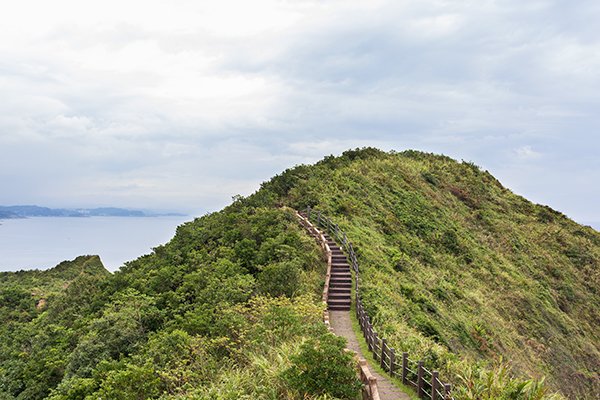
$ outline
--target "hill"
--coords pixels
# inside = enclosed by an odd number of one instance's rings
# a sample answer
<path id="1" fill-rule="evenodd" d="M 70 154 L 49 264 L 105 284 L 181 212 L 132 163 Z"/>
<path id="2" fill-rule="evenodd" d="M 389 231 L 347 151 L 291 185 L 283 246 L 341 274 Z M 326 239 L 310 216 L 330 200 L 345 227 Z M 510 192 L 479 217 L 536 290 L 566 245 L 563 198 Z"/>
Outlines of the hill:
<path id="1" fill-rule="evenodd" d="M 65 261 L 51 269 L 42 271 L 38 270 L 11 272 L 0 272 L 0 321 L 6 322 L 17 320 L 28 320 L 33 318 L 38 310 L 44 309 L 48 299 L 56 296 L 63 292 L 65 288 L 77 280 L 88 278 L 100 280 L 110 275 L 103 265 L 98 256 L 81 256 L 71 261 Z"/>
<path id="2" fill-rule="evenodd" d="M 560 213 L 546 206 L 533 204 L 504 187 L 489 173 L 468 162 L 457 162 L 447 157 L 411 151 L 386 154 L 374 148 L 345 152 L 341 157 L 328 157 L 314 166 L 298 166 L 267 182 L 250 200 L 258 202 L 270 201 L 299 208 L 310 206 L 331 216 L 347 234 L 357 250 L 363 268 L 362 283 L 364 302 L 378 329 L 391 339 L 391 347 L 418 354 L 432 367 L 444 369 L 458 386 L 472 387 L 487 369 L 503 371 L 508 367 L 516 376 L 540 378 L 545 375 L 549 387 L 572 398 L 593 398 L 600 390 L 600 234 L 591 228 L 579 225 Z"/>
<path id="3" fill-rule="evenodd" d="M 29 304 L 25 315 L 3 315 L 0 326 L 0 399 L 238 399 L 344 399 L 355 398 L 356 387 L 351 363 L 340 342 L 324 331 L 320 298 L 325 267 L 318 246 L 302 231 L 288 206 L 298 209 L 310 206 L 332 217 L 348 234 L 360 258 L 363 302 L 379 332 L 384 332 L 392 347 L 424 359 L 428 368 L 440 368 L 445 379 L 455 383 L 455 399 L 550 399 L 547 387 L 571 398 L 593 398 L 598 393 L 599 347 L 599 286 L 600 234 L 547 207 L 534 204 L 504 188 L 494 177 L 472 164 L 420 152 L 385 153 L 375 149 L 361 149 L 326 158 L 315 165 L 294 167 L 264 183 L 257 192 L 246 198 L 237 197 L 229 207 L 181 225 L 172 241 L 133 261 L 112 275 L 65 273 L 66 284 L 57 279 L 44 307 L 36 307 L 31 300 L 35 274 L 7 275 L 12 287 L 22 282 Z M 519 385 L 529 385 L 528 397 L 513 394 Z M 547 376 L 546 383 L 526 379 Z"/>
<path id="4" fill-rule="evenodd" d="M 237 201 L 221 212 L 210 214 L 180 226 L 174 238 L 166 245 L 157 247 L 152 253 L 131 262 L 114 274 L 92 274 L 88 265 L 99 263 L 98 257 L 80 258 L 71 263 L 64 263 L 51 270 L 3 274 L 0 288 L 7 311 L 22 303 L 21 312 L 0 314 L 0 399 L 152 399 L 236 399 L 240 398 L 273 399 L 354 399 L 358 389 L 351 356 L 343 351 L 343 341 L 328 333 L 321 319 L 323 310 L 320 300 L 325 265 L 318 247 L 301 229 L 291 211 L 244 204 Z M 38 290 L 53 292 L 42 307 L 37 306 Z M 309 385 L 303 376 L 313 376 Z"/>

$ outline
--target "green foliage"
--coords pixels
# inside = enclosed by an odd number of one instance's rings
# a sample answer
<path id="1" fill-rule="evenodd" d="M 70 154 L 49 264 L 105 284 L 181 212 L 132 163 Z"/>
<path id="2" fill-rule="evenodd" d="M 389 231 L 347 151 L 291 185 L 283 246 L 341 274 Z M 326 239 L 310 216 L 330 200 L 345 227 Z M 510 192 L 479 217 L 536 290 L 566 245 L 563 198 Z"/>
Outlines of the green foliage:
<path id="1" fill-rule="evenodd" d="M 548 388 L 544 386 L 544 379 L 538 380 L 533 379 L 527 380 L 515 379 L 511 375 L 509 366 L 500 360 L 491 368 L 483 368 L 479 365 L 467 364 L 463 363 L 457 367 L 462 371 L 458 376 L 461 385 L 455 391 L 455 397 L 468 400 L 541 400 L 543 399 L 550 400 L 562 398 L 558 395 L 548 393 Z"/>
<path id="2" fill-rule="evenodd" d="M 132 262 L 112 276 L 104 270 L 97 256 L 82 257 L 47 271 L 34 271 L 0 275 L 0 316 L 4 324 L 0 326 L 0 398 L 72 400 L 78 399 L 223 398 L 296 398 L 294 392 L 280 376 L 300 343 L 323 333 L 322 308 L 319 301 L 324 267 L 318 247 L 301 229 L 290 211 L 247 205 L 247 200 L 239 198 L 222 212 L 211 214 L 179 227 L 173 241 Z"/>
<path id="3" fill-rule="evenodd" d="M 353 243 L 361 264 L 361 295 L 377 329 L 398 352 L 408 351 L 412 358 L 423 359 L 428 369 L 437 369 L 456 386 L 456 399 L 550 399 L 557 389 L 571 398 L 590 398 L 599 392 L 597 373 L 600 357 L 600 234 L 589 227 L 582 227 L 550 208 L 531 203 L 507 190 L 492 176 L 475 165 L 417 151 L 387 153 L 372 148 L 349 150 L 338 157 L 329 156 L 315 165 L 293 167 L 263 184 L 258 192 L 246 198 L 237 196 L 229 207 L 181 225 L 172 241 L 129 263 L 111 276 L 96 256 L 84 256 L 47 271 L 0 273 L 0 399 L 96 399 L 100 398 L 221 399 L 298 399 L 353 398 L 348 359 L 325 331 L 320 300 L 325 266 L 318 247 L 299 227 L 292 212 L 280 206 L 302 208 L 310 205 L 334 218 Z M 497 364 L 501 357 L 511 362 Z"/>
<path id="4" fill-rule="evenodd" d="M 286 190 L 270 197 L 261 193 L 285 178 L 279 176 L 264 184 L 262 190 L 248 198 L 249 202 L 273 200 L 271 204 L 284 204 L 294 207 L 304 207 L 303 198 L 310 198 L 310 206 L 333 218 L 348 235 L 358 253 L 362 270 L 361 280 L 364 303 L 379 332 L 384 332 L 391 346 L 425 360 L 427 367 L 441 370 L 443 376 L 460 386 L 458 360 L 492 371 L 499 356 L 511 361 L 508 368 L 517 379 L 546 376 L 543 388 L 561 392 L 571 398 L 589 398 L 600 391 L 600 381 L 593 378 L 600 364 L 600 295 L 600 234 L 589 227 L 582 227 L 549 207 L 533 204 L 503 187 L 492 175 L 469 162 L 457 162 L 447 157 L 413 151 L 385 153 L 372 149 L 357 149 L 336 157 L 327 157 L 313 167 L 302 166 L 285 172 Z"/>
<path id="5" fill-rule="evenodd" d="M 310 339 L 301 345 L 299 353 L 291 357 L 291 366 L 283 374 L 284 380 L 294 389 L 303 395 L 329 395 L 343 399 L 354 399 L 361 386 L 360 381 L 356 378 L 355 364 L 352 353 L 344 352 L 345 340 L 329 333 L 325 333 L 317 339 Z"/>

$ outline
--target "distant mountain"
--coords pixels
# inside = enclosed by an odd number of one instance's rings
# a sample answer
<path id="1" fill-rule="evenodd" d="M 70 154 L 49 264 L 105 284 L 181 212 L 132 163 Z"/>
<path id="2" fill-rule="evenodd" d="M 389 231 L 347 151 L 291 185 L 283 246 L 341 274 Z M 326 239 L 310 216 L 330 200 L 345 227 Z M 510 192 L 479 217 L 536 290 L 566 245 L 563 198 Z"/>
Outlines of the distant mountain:
<path id="1" fill-rule="evenodd" d="M 145 217 L 168 216 L 184 216 L 184 214 L 174 213 L 159 213 L 111 207 L 107 207 L 88 209 L 83 208 L 79 209 L 57 208 L 57 209 L 32 205 L 17 205 L 13 206 L 0 206 L 0 219 L 22 218 L 31 217 L 87 217 L 104 216 L 127 217 Z"/>

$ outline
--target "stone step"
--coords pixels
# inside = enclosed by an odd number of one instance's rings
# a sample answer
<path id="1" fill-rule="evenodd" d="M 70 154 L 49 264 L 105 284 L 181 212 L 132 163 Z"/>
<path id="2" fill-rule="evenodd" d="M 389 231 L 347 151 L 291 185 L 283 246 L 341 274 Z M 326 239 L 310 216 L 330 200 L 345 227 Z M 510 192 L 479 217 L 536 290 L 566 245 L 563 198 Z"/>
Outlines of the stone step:
<path id="1" fill-rule="evenodd" d="M 333 311 L 350 311 L 351 309 L 351 307 L 349 306 L 330 306 L 329 305 L 328 310 Z"/>
<path id="2" fill-rule="evenodd" d="M 351 287 L 352 283 L 350 279 L 344 279 L 338 278 L 330 281 L 330 289 L 333 288 L 347 288 Z"/>
<path id="3" fill-rule="evenodd" d="M 349 300 L 331 300 L 329 301 L 328 302 L 328 309 L 331 310 L 347 311 L 350 310 L 351 306 L 351 301 Z"/>
<path id="4" fill-rule="evenodd" d="M 329 290 L 332 291 L 336 289 L 345 290 L 350 290 L 351 288 L 351 283 L 341 283 L 338 285 L 334 286 L 330 286 Z"/>
<path id="5" fill-rule="evenodd" d="M 347 262 L 336 262 L 332 260 L 332 267 L 336 266 L 337 267 L 350 267 L 350 264 Z"/>
<path id="6" fill-rule="evenodd" d="M 348 305 L 348 307 L 351 303 L 351 302 L 350 298 L 342 299 L 333 298 L 329 298 L 328 301 L 328 305 Z"/>
<path id="7" fill-rule="evenodd" d="M 351 293 L 351 288 L 349 287 L 330 287 L 329 289 L 329 293 L 344 293 L 350 295 Z"/>
<path id="8" fill-rule="evenodd" d="M 329 293 L 328 295 L 328 299 L 345 300 L 350 301 L 351 297 L 349 293 Z"/>
<path id="9" fill-rule="evenodd" d="M 337 255 L 332 255 L 332 263 L 348 263 L 348 260 L 346 256 L 345 255 L 335 256 Z"/>

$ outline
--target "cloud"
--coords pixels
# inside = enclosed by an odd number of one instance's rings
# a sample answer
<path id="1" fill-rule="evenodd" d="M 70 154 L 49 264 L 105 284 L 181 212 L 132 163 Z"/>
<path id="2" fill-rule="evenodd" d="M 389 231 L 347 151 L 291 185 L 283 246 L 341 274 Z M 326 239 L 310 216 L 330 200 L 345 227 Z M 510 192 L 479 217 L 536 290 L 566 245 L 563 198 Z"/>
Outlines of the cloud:
<path id="1" fill-rule="evenodd" d="M 531 147 L 531 146 L 526 145 L 515 149 L 515 153 L 518 158 L 524 160 L 532 160 L 539 159 L 542 155 L 538 152 L 534 151 Z"/>
<path id="2" fill-rule="evenodd" d="M 599 5 L 586 0 L 571 8 L 550 0 L 489 2 L 439 1 L 295 1 L 260 0 L 253 2 L 228 1 L 211 4 L 187 0 L 174 4 L 159 0 L 118 2 L 113 0 L 92 4 L 66 0 L 44 3 L 27 0 L 7 5 L 0 16 L 0 147 L 6 155 L 0 158 L 0 203 L 34 202 L 56 206 L 70 200 L 74 206 L 118 205 L 206 210 L 226 203 L 234 193 L 247 194 L 264 180 L 290 166 L 358 146 L 373 145 L 388 149 L 417 148 L 475 161 L 524 194 L 546 199 L 568 213 L 592 220 L 600 219 L 593 201 L 575 200 L 578 190 L 560 168 L 564 164 L 593 181 L 598 180 L 597 137 L 600 77 Z M 555 194 L 555 187 L 569 183 L 573 199 Z M 540 188 L 541 176 L 556 176 L 556 182 Z M 524 174 L 518 170 L 525 161 L 537 167 Z M 587 198 L 598 198 L 600 189 L 585 189 Z"/>

